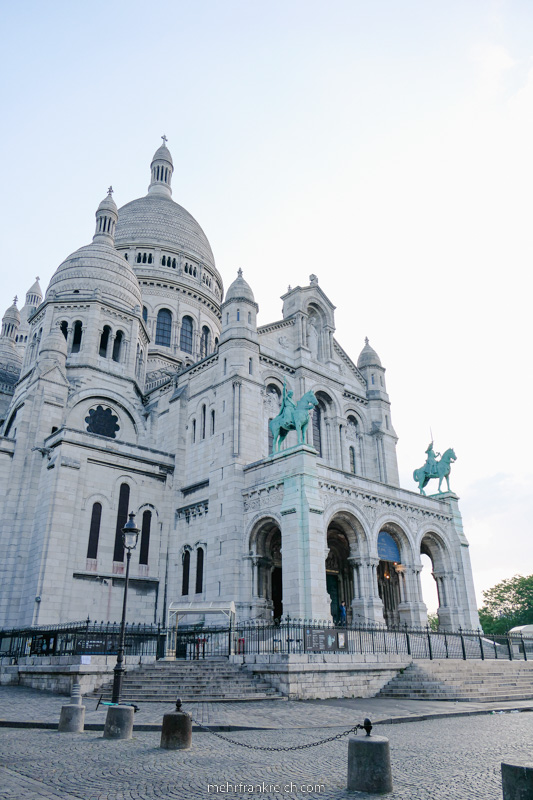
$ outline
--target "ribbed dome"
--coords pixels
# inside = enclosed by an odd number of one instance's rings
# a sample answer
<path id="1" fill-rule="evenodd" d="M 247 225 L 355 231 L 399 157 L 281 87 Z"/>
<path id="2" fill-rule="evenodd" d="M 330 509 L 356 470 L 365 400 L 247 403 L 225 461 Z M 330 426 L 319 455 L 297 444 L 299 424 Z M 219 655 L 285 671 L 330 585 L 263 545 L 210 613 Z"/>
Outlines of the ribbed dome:
<path id="1" fill-rule="evenodd" d="M 65 292 L 71 294 L 75 291 L 85 297 L 97 290 L 101 293 L 101 297 L 116 303 L 129 310 L 142 305 L 140 288 L 136 277 L 130 265 L 114 248 L 111 244 L 101 241 L 96 241 L 72 253 L 58 268 L 51 279 L 46 296 L 49 300 L 52 289 L 56 296 Z"/>
<path id="2" fill-rule="evenodd" d="M 365 338 L 365 345 L 358 358 L 357 367 L 361 369 L 368 366 L 377 366 L 382 367 L 382 365 L 379 357 L 375 350 L 370 346 L 368 338 Z"/>
<path id="3" fill-rule="evenodd" d="M 2 323 L 10 322 L 14 323 L 18 326 L 20 323 L 20 313 L 16 305 L 15 300 L 12 305 L 7 309 L 2 319 Z"/>
<path id="4" fill-rule="evenodd" d="M 207 239 L 201 227 L 188 211 L 168 197 L 150 194 L 127 204 L 118 210 L 118 221 L 115 232 L 115 244 L 117 248 L 132 246 L 160 247 L 183 253 L 215 269 L 214 257 Z"/>
<path id="5" fill-rule="evenodd" d="M 225 298 L 225 302 L 231 300 L 243 298 L 253 303 L 255 303 L 254 295 L 251 288 L 242 276 L 242 270 L 238 269 L 238 276 L 229 287 Z"/>
<path id="6" fill-rule="evenodd" d="M 168 148 L 163 143 L 158 149 L 153 156 L 152 163 L 159 160 L 163 160 L 169 163 L 173 166 L 172 156 Z"/>

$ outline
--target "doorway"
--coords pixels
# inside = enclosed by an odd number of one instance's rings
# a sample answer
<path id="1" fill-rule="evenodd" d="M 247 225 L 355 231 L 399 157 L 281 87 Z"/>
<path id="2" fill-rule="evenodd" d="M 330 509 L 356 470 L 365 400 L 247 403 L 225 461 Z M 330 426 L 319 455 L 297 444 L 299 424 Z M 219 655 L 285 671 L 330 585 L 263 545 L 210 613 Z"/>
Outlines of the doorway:
<path id="1" fill-rule="evenodd" d="M 272 591 L 271 595 L 273 606 L 273 615 L 274 619 L 279 619 L 283 616 L 282 573 L 282 568 L 278 566 L 275 566 L 272 571 L 271 587 Z"/>

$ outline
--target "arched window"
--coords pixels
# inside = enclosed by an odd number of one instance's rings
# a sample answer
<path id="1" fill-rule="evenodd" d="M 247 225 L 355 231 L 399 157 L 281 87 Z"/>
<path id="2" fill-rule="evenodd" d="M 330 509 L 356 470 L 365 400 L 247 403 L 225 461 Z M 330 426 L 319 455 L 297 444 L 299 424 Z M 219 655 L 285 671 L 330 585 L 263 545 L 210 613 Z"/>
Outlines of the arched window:
<path id="1" fill-rule="evenodd" d="M 143 306 L 142 313 L 142 317 L 144 322 L 147 323 L 148 319 L 148 310 L 146 306 Z"/>
<path id="2" fill-rule="evenodd" d="M 350 446 L 349 451 L 350 469 L 351 473 L 356 474 L 356 469 L 355 450 L 353 446 Z"/>
<path id="3" fill-rule="evenodd" d="M 204 551 L 201 547 L 197 549 L 196 577 L 195 593 L 200 594 L 203 590 L 203 578 L 204 556 Z"/>
<path id="4" fill-rule="evenodd" d="M 218 337 L 215 337 L 214 342 L 214 346 L 215 352 L 218 348 L 219 341 Z"/>
<path id="5" fill-rule="evenodd" d="M 99 538 L 101 518 L 102 506 L 99 502 L 93 504 L 91 517 L 89 539 L 87 553 L 87 558 L 92 559 L 96 559 L 97 557 Z"/>
<path id="6" fill-rule="evenodd" d="M 210 432 L 211 436 L 214 435 L 215 431 L 215 410 L 212 410 L 211 413 L 211 427 Z"/>
<path id="7" fill-rule="evenodd" d="M 171 341 L 172 317 L 171 312 L 167 309 L 161 309 L 158 313 L 157 317 L 156 330 L 155 344 L 170 347 Z"/>
<path id="8" fill-rule="evenodd" d="M 130 488 L 128 484 L 124 483 L 120 486 L 115 538 L 113 560 L 115 562 L 123 562 L 124 558 L 124 549 L 122 537 L 122 529 L 126 524 L 128 517 L 128 513 L 130 493 Z"/>
<path id="9" fill-rule="evenodd" d="M 113 361 L 118 362 L 120 361 L 121 349 L 123 338 L 123 332 L 119 330 L 116 335 L 113 345 L 112 358 Z"/>
<path id="10" fill-rule="evenodd" d="M 77 320 L 74 324 L 73 338 L 71 352 L 75 353 L 79 352 L 81 348 L 82 334 L 82 322 Z"/>
<path id="11" fill-rule="evenodd" d="M 195 418 L 192 422 L 192 443 L 194 444 L 196 440 L 196 422 Z"/>
<path id="12" fill-rule="evenodd" d="M 237 311 L 236 315 L 237 321 L 240 321 L 240 309 L 237 309 Z"/>
<path id="13" fill-rule="evenodd" d="M 182 595 L 189 595 L 189 585 L 190 563 L 190 553 L 187 549 L 183 554 L 182 561 Z"/>
<path id="14" fill-rule="evenodd" d="M 151 252 L 148 256 L 148 263 L 150 263 L 150 265 L 153 261 L 152 255 Z"/>
<path id="15" fill-rule="evenodd" d="M 201 438 L 205 440 L 206 430 L 206 406 L 204 405 L 202 406 L 201 417 Z"/>
<path id="16" fill-rule="evenodd" d="M 148 563 L 149 544 L 152 513 L 150 510 L 145 510 L 143 514 L 142 521 L 141 536 L 140 547 L 139 564 L 147 565 Z"/>
<path id="17" fill-rule="evenodd" d="M 207 326 L 203 326 L 202 328 L 200 344 L 200 359 L 205 357 L 209 354 L 210 346 L 210 331 Z"/>
<path id="18" fill-rule="evenodd" d="M 109 339 L 111 332 L 111 328 L 107 325 L 105 325 L 100 338 L 99 353 L 100 356 L 105 358 L 107 355 L 107 351 Z"/>
<path id="19" fill-rule="evenodd" d="M 253 374 L 253 360 L 250 356 L 249 361 L 249 373 L 250 375 Z"/>
<path id="20" fill-rule="evenodd" d="M 68 335 L 68 325 L 67 321 L 62 321 L 60 325 L 60 329 L 65 339 L 67 339 Z"/>
<path id="21" fill-rule="evenodd" d="M 139 252 L 136 259 L 137 263 L 141 263 L 142 261 L 142 254 L 140 253 Z"/>
<path id="22" fill-rule="evenodd" d="M 318 456 L 322 457 L 321 423 L 321 409 L 318 405 L 313 408 L 312 422 L 313 440 L 313 445 L 317 452 Z"/>
<path id="23" fill-rule="evenodd" d="M 248 324 L 252 325 L 252 316 L 251 312 L 248 312 Z"/>
<path id="24" fill-rule="evenodd" d="M 189 316 L 184 316 L 182 320 L 180 338 L 180 349 L 185 352 L 192 354 L 193 334 L 193 319 Z"/>

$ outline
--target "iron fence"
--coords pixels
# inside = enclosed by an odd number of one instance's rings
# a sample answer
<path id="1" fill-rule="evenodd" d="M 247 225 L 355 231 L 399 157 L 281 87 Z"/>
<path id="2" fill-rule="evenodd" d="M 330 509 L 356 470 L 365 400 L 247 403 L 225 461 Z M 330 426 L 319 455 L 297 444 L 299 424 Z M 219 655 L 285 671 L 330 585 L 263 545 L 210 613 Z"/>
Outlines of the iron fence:
<path id="1" fill-rule="evenodd" d="M 337 626 L 320 621 L 299 619 L 288 619 L 278 624 L 256 621 L 220 626 L 191 625 L 167 630 L 159 625 L 127 624 L 125 636 L 125 655 L 164 657 L 168 656 L 190 660 L 237 655 L 339 653 L 362 654 L 404 655 L 417 659 L 478 659 L 533 660 L 533 638 L 519 634 L 488 636 L 479 631 L 433 631 L 428 628 L 401 627 L 392 629 L 381 626 L 361 625 Z M 83 655 L 113 655 L 117 652 L 120 629 L 120 623 L 99 623 L 87 621 L 60 625 L 0 630 L 0 657 Z"/>
<path id="2" fill-rule="evenodd" d="M 391 630 L 380 626 L 360 625 L 343 627 L 303 620 L 289 620 L 278 625 L 256 622 L 241 623 L 234 626 L 184 626 L 169 633 L 167 652 L 181 659 L 200 659 L 232 655 L 291 654 L 335 653 L 401 655 L 410 656 L 414 659 L 487 659 L 524 660 L 533 659 L 533 637 L 510 635 L 487 636 L 480 631 L 460 630 L 435 632 L 428 628 L 410 628 L 405 626 Z"/>
<path id="3" fill-rule="evenodd" d="M 98 623 L 87 620 L 83 622 L 70 623 L 62 625 L 31 627 L 20 629 L 0 630 L 0 657 L 17 658 L 27 656 L 103 655 L 113 655 L 117 653 L 120 631 L 120 623 Z M 159 625 L 128 624 L 125 633 L 125 655 L 164 657 L 167 632 Z"/>

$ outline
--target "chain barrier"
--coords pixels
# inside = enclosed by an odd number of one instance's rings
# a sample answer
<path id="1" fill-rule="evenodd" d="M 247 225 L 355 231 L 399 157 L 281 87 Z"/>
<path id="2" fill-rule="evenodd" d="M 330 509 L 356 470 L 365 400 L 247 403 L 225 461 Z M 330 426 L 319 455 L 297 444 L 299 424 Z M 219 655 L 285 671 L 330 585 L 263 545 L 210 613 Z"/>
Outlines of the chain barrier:
<path id="1" fill-rule="evenodd" d="M 333 741 L 341 739 L 351 733 L 357 734 L 357 729 L 366 730 L 368 735 L 370 735 L 369 730 L 373 727 L 367 719 L 363 725 L 357 724 L 353 727 L 343 732 L 318 741 L 299 745 L 283 747 L 274 747 L 253 745 L 235 740 L 209 728 L 192 717 L 192 721 L 201 728 L 219 738 L 234 744 L 248 749 L 275 752 L 300 750 L 315 747 Z"/>

